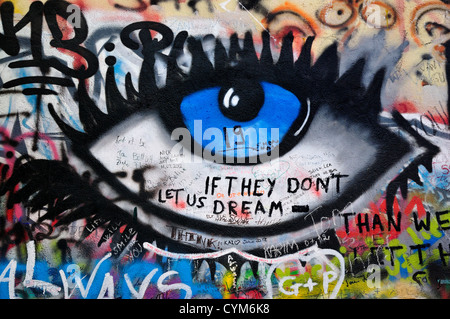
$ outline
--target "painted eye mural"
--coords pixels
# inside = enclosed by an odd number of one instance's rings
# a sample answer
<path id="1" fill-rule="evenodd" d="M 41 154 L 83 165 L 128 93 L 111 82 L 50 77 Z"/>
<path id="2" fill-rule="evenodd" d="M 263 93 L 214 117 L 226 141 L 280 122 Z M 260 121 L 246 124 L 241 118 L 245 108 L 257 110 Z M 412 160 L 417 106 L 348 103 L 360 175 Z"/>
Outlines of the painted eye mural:
<path id="1" fill-rule="evenodd" d="M 32 298 L 83 299 L 98 298 L 201 299 L 246 298 L 258 299 L 309 298 L 407 297 L 397 288 L 405 284 L 418 298 L 447 298 L 440 275 L 448 272 L 449 189 L 448 28 L 445 17 L 449 9 L 445 2 L 361 1 L 330 0 L 316 1 L 111 1 L 104 5 L 87 0 L 81 2 L 16 0 L 1 2 L 0 62 L 4 67 L 0 77 L 1 130 L 0 135 L 0 298 Z"/>

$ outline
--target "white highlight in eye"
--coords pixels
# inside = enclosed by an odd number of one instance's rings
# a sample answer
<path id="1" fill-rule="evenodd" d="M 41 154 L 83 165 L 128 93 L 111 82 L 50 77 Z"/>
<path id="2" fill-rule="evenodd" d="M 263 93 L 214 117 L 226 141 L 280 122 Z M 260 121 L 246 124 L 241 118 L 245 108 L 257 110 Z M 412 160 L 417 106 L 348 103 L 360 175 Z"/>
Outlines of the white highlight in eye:
<path id="1" fill-rule="evenodd" d="M 225 108 L 229 108 L 230 104 L 230 99 L 233 93 L 234 93 L 234 89 L 232 88 L 230 88 L 227 92 L 224 97 L 223 103 L 225 107 Z M 236 106 L 237 104 L 237 102 L 233 98 L 232 102 L 231 100 L 232 106 Z M 238 97 L 237 97 L 238 99 L 240 98 Z M 235 101 L 236 103 L 236 104 L 234 103 Z"/>
<path id="2" fill-rule="evenodd" d="M 237 103 L 238 105 L 240 99 L 239 96 L 235 95 L 231 100 L 231 104 L 233 107 L 237 106 Z"/>

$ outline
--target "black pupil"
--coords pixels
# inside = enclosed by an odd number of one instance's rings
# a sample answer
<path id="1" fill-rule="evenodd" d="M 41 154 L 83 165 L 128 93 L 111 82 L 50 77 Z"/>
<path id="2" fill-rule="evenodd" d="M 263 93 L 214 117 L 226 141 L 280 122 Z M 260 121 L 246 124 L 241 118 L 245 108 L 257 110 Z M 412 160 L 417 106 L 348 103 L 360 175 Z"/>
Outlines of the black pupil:
<path id="1" fill-rule="evenodd" d="M 252 82 L 242 81 L 244 82 L 236 82 L 230 85 L 226 85 L 222 87 L 219 93 L 219 104 L 221 112 L 227 117 L 235 121 L 242 122 L 250 121 L 256 117 L 264 103 L 264 91 L 261 85 L 257 82 L 250 81 Z"/>

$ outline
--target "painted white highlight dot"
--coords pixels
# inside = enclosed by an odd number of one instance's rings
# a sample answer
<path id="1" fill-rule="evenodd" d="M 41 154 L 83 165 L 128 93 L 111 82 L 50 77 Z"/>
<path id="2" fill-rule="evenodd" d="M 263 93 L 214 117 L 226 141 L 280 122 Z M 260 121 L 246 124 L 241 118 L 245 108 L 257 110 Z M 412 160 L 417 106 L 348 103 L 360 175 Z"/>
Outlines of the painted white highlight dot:
<path id="1" fill-rule="evenodd" d="M 229 108 L 230 104 L 230 99 L 233 93 L 234 93 L 234 89 L 232 88 L 230 88 L 227 92 L 224 97 L 223 103 L 225 107 L 225 108 Z"/>
<path id="2" fill-rule="evenodd" d="M 237 103 L 238 105 L 240 99 L 239 96 L 235 95 L 231 100 L 231 104 L 233 107 L 237 106 Z"/>

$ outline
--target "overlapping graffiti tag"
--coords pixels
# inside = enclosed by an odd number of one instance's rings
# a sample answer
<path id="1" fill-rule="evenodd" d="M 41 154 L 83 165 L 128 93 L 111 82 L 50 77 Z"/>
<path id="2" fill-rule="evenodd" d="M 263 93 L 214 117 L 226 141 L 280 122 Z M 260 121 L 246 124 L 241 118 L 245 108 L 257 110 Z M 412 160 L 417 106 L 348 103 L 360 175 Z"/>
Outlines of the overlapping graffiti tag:
<path id="1" fill-rule="evenodd" d="M 12 1 L 0 1 L 0 122 L 0 192 L 1 196 L 0 233 L 0 298 L 51 298 L 62 299 L 107 298 L 185 299 L 382 298 L 448 298 L 450 287 L 450 240 L 449 85 L 449 5 L 444 1 L 307 0 L 291 1 L 107 1 Z"/>

